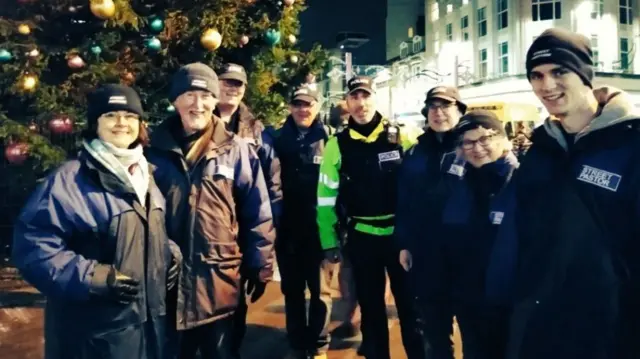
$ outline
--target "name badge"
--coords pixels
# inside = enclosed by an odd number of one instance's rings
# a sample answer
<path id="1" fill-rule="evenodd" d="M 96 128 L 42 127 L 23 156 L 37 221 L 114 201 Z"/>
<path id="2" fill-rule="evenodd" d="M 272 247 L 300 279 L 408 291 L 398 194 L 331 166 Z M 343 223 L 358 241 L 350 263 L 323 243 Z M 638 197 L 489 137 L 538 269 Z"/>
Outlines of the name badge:
<path id="1" fill-rule="evenodd" d="M 220 175 L 228 179 L 233 180 L 234 178 L 234 168 L 223 165 L 216 165 L 214 172 L 214 175 Z"/>
<path id="2" fill-rule="evenodd" d="M 577 178 L 578 180 L 615 192 L 617 192 L 621 179 L 621 175 L 610 172 L 592 167 L 591 166 L 583 165 L 582 171 Z"/>
<path id="3" fill-rule="evenodd" d="M 386 162 L 391 161 L 398 160 L 401 158 L 398 150 L 388 152 L 380 153 L 378 155 L 379 162 Z"/>
<path id="4" fill-rule="evenodd" d="M 492 224 L 499 225 L 502 223 L 504 216 L 504 212 L 497 211 L 493 211 L 491 212 L 490 213 L 490 220 Z"/>
<path id="5" fill-rule="evenodd" d="M 316 164 L 321 164 L 323 157 L 321 156 L 314 156 L 313 159 L 313 163 Z"/>
<path id="6" fill-rule="evenodd" d="M 447 173 L 452 174 L 459 177 L 463 177 L 465 170 L 464 166 L 462 166 L 458 164 L 452 164 L 449 168 L 447 172 Z"/>

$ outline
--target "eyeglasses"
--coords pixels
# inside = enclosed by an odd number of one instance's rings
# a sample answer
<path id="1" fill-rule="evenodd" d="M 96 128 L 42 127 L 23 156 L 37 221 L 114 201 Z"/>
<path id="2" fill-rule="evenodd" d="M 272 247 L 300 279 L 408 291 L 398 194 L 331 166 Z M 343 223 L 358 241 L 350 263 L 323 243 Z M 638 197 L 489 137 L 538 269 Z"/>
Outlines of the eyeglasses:
<path id="1" fill-rule="evenodd" d="M 137 121 L 141 118 L 138 115 L 130 113 L 123 114 L 123 113 L 114 112 L 104 113 L 103 117 L 108 120 L 114 122 L 120 119 L 125 120 L 123 121 L 132 122 Z"/>
<path id="2" fill-rule="evenodd" d="M 491 134 L 492 135 L 486 135 L 481 137 L 476 140 L 468 140 L 466 139 L 461 141 L 460 144 L 461 147 L 466 150 L 471 150 L 475 147 L 476 143 L 479 143 L 482 147 L 486 147 L 490 144 L 491 140 L 495 135 Z"/>
<path id="3" fill-rule="evenodd" d="M 427 108 L 432 111 L 436 111 L 439 109 L 444 111 L 454 106 L 456 104 L 454 103 L 450 103 L 438 104 L 432 103 L 427 105 Z"/>

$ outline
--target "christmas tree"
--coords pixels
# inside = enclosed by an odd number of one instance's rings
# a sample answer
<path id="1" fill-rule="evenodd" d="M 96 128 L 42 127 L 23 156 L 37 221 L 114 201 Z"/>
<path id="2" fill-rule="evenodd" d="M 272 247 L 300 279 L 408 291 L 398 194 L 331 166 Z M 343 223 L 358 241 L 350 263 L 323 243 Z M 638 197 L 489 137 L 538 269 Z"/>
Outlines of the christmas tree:
<path id="1" fill-rule="evenodd" d="M 323 68 L 327 55 L 318 45 L 305 54 L 296 48 L 299 27 L 298 14 L 306 8 L 302 0 L 0 0 L 0 146 L 7 157 L 0 169 L 0 191 L 26 192 L 37 176 L 59 164 L 77 144 L 77 135 L 84 124 L 86 93 L 99 84 L 118 82 L 132 86 L 141 94 L 151 125 L 171 115 L 175 111 L 167 99 L 169 81 L 177 68 L 191 62 L 204 62 L 215 69 L 225 61 L 244 65 L 250 75 L 246 101 L 257 117 L 270 124 L 283 119 L 288 88 L 298 83 L 312 81 L 313 74 Z M 24 191 L 15 191 L 12 185 L 24 186 Z"/>

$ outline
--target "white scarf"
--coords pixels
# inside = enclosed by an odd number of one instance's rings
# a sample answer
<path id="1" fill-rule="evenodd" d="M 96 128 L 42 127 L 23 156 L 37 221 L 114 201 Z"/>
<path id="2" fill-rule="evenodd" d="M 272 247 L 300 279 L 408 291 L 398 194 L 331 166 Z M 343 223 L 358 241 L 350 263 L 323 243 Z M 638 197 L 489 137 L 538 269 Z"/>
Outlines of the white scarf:
<path id="1" fill-rule="evenodd" d="M 89 143 L 84 140 L 83 145 L 90 155 L 103 165 L 119 179 L 129 189 L 135 192 L 141 204 L 144 206 L 149 184 L 149 172 L 148 163 L 143 154 L 143 147 L 140 145 L 132 149 L 126 149 L 118 148 L 111 144 L 96 138 Z M 133 174 L 128 171 L 132 165 L 136 165 Z"/>

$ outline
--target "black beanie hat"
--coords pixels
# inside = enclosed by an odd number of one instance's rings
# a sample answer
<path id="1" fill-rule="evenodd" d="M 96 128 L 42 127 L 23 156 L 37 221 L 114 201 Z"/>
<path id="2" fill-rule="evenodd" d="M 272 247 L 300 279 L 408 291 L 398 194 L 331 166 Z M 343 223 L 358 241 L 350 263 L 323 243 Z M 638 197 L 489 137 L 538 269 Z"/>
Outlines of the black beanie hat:
<path id="1" fill-rule="evenodd" d="M 106 113 L 114 111 L 125 111 L 134 113 L 140 116 L 144 116 L 144 112 L 140 97 L 136 91 L 128 86 L 116 84 L 108 84 L 100 87 L 88 94 L 87 99 L 88 104 L 87 115 L 87 120 L 89 125 L 95 124 L 100 116 Z"/>
<path id="2" fill-rule="evenodd" d="M 589 39 L 583 35 L 563 29 L 557 28 L 546 29 L 538 38 L 536 38 L 527 52 L 526 63 L 527 78 L 529 78 L 533 68 L 539 65 L 551 63 L 561 65 L 574 72 L 579 76 L 587 86 L 592 87 L 591 82 L 594 76 L 593 61 L 593 56 Z"/>
<path id="3" fill-rule="evenodd" d="M 219 90 L 218 77 L 212 68 L 202 63 L 191 63 L 180 68 L 173 76 L 169 95 L 169 99 L 172 103 L 178 97 L 184 93 L 189 91 L 202 90 L 210 92 L 215 98 L 219 98 Z"/>
<path id="4" fill-rule="evenodd" d="M 480 127 L 497 131 L 501 135 L 506 136 L 506 133 L 503 124 L 494 112 L 486 110 L 471 110 L 461 117 L 459 122 L 454 129 L 455 134 L 460 137 L 466 132 Z"/>

